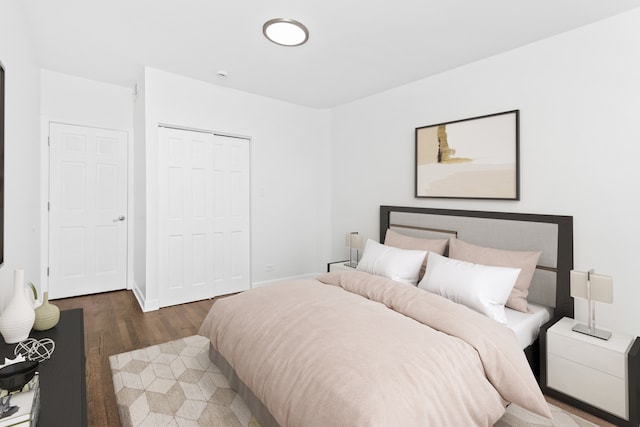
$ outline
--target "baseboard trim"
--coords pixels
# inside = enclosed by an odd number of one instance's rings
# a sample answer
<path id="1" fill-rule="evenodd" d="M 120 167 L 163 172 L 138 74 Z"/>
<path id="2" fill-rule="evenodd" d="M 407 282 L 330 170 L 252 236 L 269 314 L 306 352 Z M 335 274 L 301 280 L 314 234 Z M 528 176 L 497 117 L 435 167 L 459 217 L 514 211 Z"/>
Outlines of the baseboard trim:
<path id="1" fill-rule="evenodd" d="M 159 310 L 159 300 L 155 299 L 156 300 L 146 300 L 143 294 L 137 285 L 138 284 L 134 281 L 132 285 L 131 289 L 140 307 L 143 312 L 147 312 Z"/>

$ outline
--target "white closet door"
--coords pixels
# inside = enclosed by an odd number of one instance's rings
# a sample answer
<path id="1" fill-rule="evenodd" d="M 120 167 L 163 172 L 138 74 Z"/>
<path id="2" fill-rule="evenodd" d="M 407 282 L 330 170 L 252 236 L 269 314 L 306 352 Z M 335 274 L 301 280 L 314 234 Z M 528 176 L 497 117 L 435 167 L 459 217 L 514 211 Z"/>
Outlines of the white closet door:
<path id="1" fill-rule="evenodd" d="M 51 123 L 49 133 L 50 148 L 49 279 L 49 298 L 60 298 L 122 289 L 126 289 L 127 231 L 126 221 L 127 205 L 127 132 L 55 123 Z"/>
<path id="2" fill-rule="evenodd" d="M 204 299 L 214 296 L 248 289 L 250 285 L 249 270 L 249 142 L 245 139 L 218 137 L 208 133 L 159 127 L 159 213 L 160 307 Z M 240 206 L 235 199 L 241 199 L 244 211 L 238 212 L 242 218 L 240 228 L 236 227 L 234 206 Z M 235 232 L 244 239 L 233 238 Z M 244 151 L 233 147 L 244 145 Z M 241 267 L 242 272 L 237 270 L 236 265 Z"/>
<path id="3" fill-rule="evenodd" d="M 214 135 L 214 204 L 213 208 L 214 216 L 214 262 L 215 266 L 214 291 L 215 295 L 219 295 L 243 291 L 250 288 L 250 175 L 249 171 L 250 165 L 249 143 L 248 139 Z"/>

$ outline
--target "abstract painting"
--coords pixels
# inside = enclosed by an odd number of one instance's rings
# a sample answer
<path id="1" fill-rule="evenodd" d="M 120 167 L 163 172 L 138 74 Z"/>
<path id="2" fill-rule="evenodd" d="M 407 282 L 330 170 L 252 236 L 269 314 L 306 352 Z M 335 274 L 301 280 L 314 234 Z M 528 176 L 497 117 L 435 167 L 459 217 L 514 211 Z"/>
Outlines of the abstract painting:
<path id="1" fill-rule="evenodd" d="M 505 112 L 464 119 L 415 128 L 415 196 L 419 198 L 461 198 L 519 200 L 519 110 Z"/>

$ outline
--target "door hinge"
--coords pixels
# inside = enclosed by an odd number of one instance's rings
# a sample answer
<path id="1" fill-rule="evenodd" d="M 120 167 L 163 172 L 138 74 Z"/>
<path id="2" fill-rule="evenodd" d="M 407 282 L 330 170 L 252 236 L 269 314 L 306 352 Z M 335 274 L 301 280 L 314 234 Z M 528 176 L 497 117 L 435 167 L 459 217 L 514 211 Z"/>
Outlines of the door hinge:
<path id="1" fill-rule="evenodd" d="M 47 278 L 50 274 L 50 269 L 51 268 L 47 267 Z"/>
<path id="2" fill-rule="evenodd" d="M 50 202 L 47 202 L 47 210 L 50 211 Z"/>
<path id="3" fill-rule="evenodd" d="M 48 143 L 49 148 L 51 145 L 51 139 L 49 135 L 47 139 L 49 141 L 47 141 Z"/>

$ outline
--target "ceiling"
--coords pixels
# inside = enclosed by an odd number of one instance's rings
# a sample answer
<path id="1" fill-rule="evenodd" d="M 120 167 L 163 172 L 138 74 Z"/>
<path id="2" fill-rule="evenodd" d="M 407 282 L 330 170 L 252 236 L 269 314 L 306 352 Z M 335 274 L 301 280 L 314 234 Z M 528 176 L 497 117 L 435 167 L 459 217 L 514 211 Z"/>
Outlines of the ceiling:
<path id="1" fill-rule="evenodd" d="M 90 79 L 133 87 L 145 65 L 220 85 L 315 108 L 332 107 L 426 77 L 606 18 L 640 6 L 640 0 L 397 0 L 166 0 L 13 0 L 21 3 L 41 67 Z M 277 17 L 291 18 L 303 22 L 311 32 L 308 43 L 299 47 L 284 47 L 270 43 L 262 35 L 262 23 Z M 219 69 L 228 72 L 228 77 L 217 76 Z"/>

